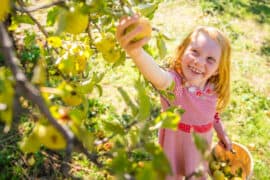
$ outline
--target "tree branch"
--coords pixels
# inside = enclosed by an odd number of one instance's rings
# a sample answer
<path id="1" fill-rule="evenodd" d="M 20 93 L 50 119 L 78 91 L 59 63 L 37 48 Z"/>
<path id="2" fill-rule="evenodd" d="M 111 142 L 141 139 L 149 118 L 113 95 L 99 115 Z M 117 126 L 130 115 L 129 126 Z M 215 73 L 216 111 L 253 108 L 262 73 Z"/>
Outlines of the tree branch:
<path id="1" fill-rule="evenodd" d="M 20 7 L 14 6 L 15 10 L 22 12 L 34 12 L 39 10 L 48 8 L 58 5 L 63 5 L 65 1 L 64 0 L 60 0 L 58 1 L 52 2 L 48 4 L 44 4 L 30 7 Z"/>
<path id="2" fill-rule="evenodd" d="M 43 33 L 46 38 L 50 37 L 49 36 L 48 34 L 42 26 L 31 14 L 31 13 L 24 8 L 25 5 L 23 1 L 22 0 L 18 0 L 18 2 L 21 7 L 22 12 L 24 12 L 33 20 L 31 21 L 35 21 L 34 22 L 38 27 L 42 33 Z"/>
<path id="3" fill-rule="evenodd" d="M 15 79 L 17 88 L 16 89 L 18 94 L 22 94 L 24 97 L 28 99 L 36 105 L 37 105 L 41 112 L 48 118 L 49 122 L 63 134 L 67 141 L 67 146 L 66 150 L 67 156 L 71 155 L 71 153 L 73 146 L 73 142 L 74 136 L 72 132 L 66 127 L 62 126 L 54 119 L 40 94 L 39 90 L 37 89 L 30 83 L 29 82 L 26 77 L 22 71 L 19 67 L 19 63 L 14 53 L 12 42 L 9 36 L 3 23 L 0 23 L 0 49 L 4 57 L 6 65 L 10 68 L 12 72 Z"/>
<path id="4" fill-rule="evenodd" d="M 29 82 L 24 74 L 19 67 L 19 63 L 18 60 L 14 54 L 14 51 L 12 43 L 4 25 L 0 22 L 0 52 L 3 54 L 6 64 L 11 70 L 16 82 L 16 87 L 17 92 L 15 93 L 21 94 L 36 105 L 37 105 L 40 110 L 54 127 L 58 129 L 64 136 L 67 141 L 66 153 L 66 157 L 64 161 L 68 162 L 70 158 L 74 143 L 78 149 L 88 157 L 90 161 L 91 161 L 99 167 L 102 167 L 102 164 L 98 162 L 98 155 L 89 153 L 88 151 L 82 144 L 73 134 L 67 127 L 61 125 L 54 119 L 40 94 L 40 91 L 37 89 Z"/>

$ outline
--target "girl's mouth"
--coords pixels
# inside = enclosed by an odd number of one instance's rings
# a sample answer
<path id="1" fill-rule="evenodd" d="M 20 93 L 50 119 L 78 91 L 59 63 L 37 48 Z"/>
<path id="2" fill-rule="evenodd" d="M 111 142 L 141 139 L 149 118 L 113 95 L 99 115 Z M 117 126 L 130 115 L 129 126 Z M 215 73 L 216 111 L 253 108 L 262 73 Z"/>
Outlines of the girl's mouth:
<path id="1" fill-rule="evenodd" d="M 192 66 L 188 66 L 191 71 L 196 74 L 203 74 L 203 72 L 196 68 Z"/>

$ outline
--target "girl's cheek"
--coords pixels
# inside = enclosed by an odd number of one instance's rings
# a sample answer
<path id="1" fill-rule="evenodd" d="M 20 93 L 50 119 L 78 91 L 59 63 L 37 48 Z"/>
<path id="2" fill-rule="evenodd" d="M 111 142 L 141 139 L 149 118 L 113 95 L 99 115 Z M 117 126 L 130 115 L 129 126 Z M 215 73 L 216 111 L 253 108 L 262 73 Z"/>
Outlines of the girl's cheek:
<path id="1" fill-rule="evenodd" d="M 184 54 L 183 58 L 187 60 L 192 59 L 193 58 L 192 54 L 188 53 L 186 54 Z"/>

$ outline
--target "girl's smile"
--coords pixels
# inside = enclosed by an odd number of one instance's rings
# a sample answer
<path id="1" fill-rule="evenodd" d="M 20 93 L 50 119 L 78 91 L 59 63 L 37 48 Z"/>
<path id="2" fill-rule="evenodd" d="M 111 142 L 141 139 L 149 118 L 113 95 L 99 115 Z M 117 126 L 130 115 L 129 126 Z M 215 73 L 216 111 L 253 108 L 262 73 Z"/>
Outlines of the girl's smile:
<path id="1" fill-rule="evenodd" d="M 192 86 L 196 86 L 200 88 L 204 88 L 208 79 L 213 76 L 217 75 L 221 54 L 221 48 L 218 44 L 217 42 L 212 39 L 205 33 L 201 32 L 197 36 L 193 37 L 193 39 L 189 45 L 186 49 L 182 57 L 181 65 L 182 67 L 182 71 L 186 81 Z"/>

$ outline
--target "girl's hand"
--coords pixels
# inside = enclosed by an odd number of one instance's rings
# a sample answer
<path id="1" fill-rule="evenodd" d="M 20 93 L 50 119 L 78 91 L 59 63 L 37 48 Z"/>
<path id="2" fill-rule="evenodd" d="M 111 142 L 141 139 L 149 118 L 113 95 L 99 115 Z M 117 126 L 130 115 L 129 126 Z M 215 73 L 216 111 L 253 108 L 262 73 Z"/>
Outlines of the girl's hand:
<path id="1" fill-rule="evenodd" d="M 228 136 L 227 135 L 223 136 L 225 137 L 219 138 L 219 144 L 225 149 L 229 151 L 233 150 L 232 149 L 232 144 Z"/>
<path id="2" fill-rule="evenodd" d="M 120 44 L 120 45 L 130 56 L 134 51 L 138 50 L 149 41 L 150 37 L 146 37 L 142 39 L 135 42 L 131 42 L 136 36 L 137 35 L 143 31 L 143 27 L 142 27 L 139 25 L 138 25 L 133 29 L 129 32 L 125 33 L 126 28 L 134 24 L 138 24 L 140 17 L 139 15 L 133 15 L 135 16 L 123 17 L 121 18 L 117 27 L 116 34 L 116 38 Z"/>

